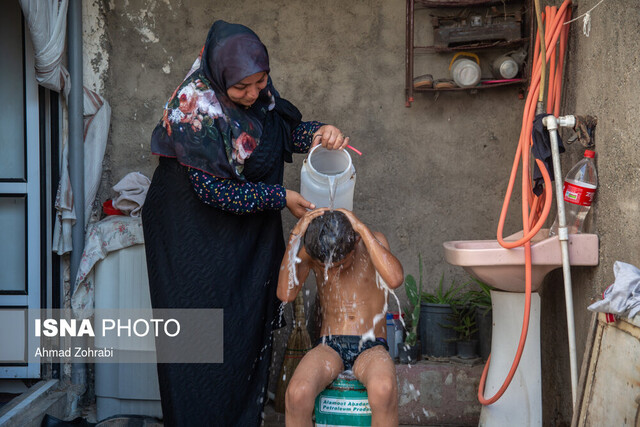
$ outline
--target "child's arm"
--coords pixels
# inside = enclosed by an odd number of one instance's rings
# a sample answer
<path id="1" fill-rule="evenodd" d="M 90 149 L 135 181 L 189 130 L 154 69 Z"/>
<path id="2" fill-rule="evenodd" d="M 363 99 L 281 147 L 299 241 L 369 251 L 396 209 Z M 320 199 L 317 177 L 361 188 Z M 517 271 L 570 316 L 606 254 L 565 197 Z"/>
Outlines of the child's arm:
<path id="1" fill-rule="evenodd" d="M 308 276 L 311 265 L 311 258 L 306 251 L 304 247 L 304 235 L 310 222 L 315 218 L 323 214 L 326 209 L 318 209 L 316 210 L 307 212 L 298 222 L 292 231 L 289 236 L 286 250 L 280 267 L 277 291 L 277 295 L 280 300 L 284 302 L 290 302 L 294 300 Z M 296 260 L 290 258 L 293 246 L 299 244 L 298 249 L 293 256 L 298 258 L 300 262 L 296 264 Z M 295 279 L 289 269 L 294 265 Z"/>
<path id="2" fill-rule="evenodd" d="M 354 215 L 353 212 L 343 209 L 337 209 L 345 214 L 350 221 L 355 231 L 361 236 L 362 240 L 365 245 L 376 270 L 388 286 L 392 289 L 398 288 L 404 281 L 404 275 L 402 266 L 398 259 L 389 251 L 389 245 L 385 236 L 381 233 L 377 232 L 373 232 Z"/>

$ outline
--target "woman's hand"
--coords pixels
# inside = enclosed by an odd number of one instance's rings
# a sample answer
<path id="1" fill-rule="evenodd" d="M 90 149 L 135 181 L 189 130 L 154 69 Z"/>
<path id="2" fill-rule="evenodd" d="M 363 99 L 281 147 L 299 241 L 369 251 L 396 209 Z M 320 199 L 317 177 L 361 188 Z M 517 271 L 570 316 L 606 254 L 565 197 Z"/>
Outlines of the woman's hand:
<path id="1" fill-rule="evenodd" d="M 302 217 L 309 209 L 315 209 L 315 205 L 305 199 L 297 192 L 286 189 L 286 206 L 295 217 L 298 218 Z"/>
<path id="2" fill-rule="evenodd" d="M 296 224 L 290 234 L 301 236 L 305 234 L 308 227 L 312 220 L 318 217 L 323 215 L 329 208 L 319 208 L 307 212 L 300 218 L 297 224 Z"/>
<path id="3" fill-rule="evenodd" d="M 311 148 L 312 148 L 320 144 L 325 148 L 329 150 L 342 150 L 349 144 L 349 137 L 346 137 L 337 127 L 330 125 L 323 125 L 314 133 Z"/>

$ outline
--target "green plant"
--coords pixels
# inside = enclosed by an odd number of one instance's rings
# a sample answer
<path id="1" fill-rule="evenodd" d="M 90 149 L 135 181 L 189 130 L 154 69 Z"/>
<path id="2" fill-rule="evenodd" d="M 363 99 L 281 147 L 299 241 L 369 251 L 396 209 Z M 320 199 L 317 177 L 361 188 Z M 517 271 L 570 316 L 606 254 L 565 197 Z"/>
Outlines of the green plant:
<path id="1" fill-rule="evenodd" d="M 470 341 L 472 337 L 478 330 L 475 318 L 475 307 L 470 305 L 459 305 L 455 306 L 452 306 L 453 312 L 451 316 L 454 324 L 450 327 L 457 332 L 459 342 L 460 341 Z"/>
<path id="2" fill-rule="evenodd" d="M 489 285 L 479 280 L 474 278 L 473 281 L 479 286 L 480 290 L 475 291 L 469 291 L 469 303 L 476 307 L 476 309 L 480 311 L 482 315 L 486 315 L 492 308 L 491 300 L 491 296 L 490 291 L 494 288 Z"/>
<path id="3" fill-rule="evenodd" d="M 417 339 L 417 330 L 419 321 L 421 296 L 422 295 L 423 271 L 421 256 L 419 253 L 419 280 L 417 285 L 415 278 L 412 275 L 408 274 L 405 279 L 405 289 L 409 303 L 411 304 L 413 308 L 410 313 L 410 319 L 409 317 L 410 326 L 405 342 L 408 346 L 412 346 L 416 345 Z"/>
<path id="4" fill-rule="evenodd" d="M 434 293 L 426 292 L 422 292 L 422 301 L 434 304 L 443 304 L 454 305 L 458 303 L 460 299 L 461 292 L 466 288 L 467 284 L 456 285 L 455 281 L 452 281 L 450 286 L 445 291 L 444 286 L 444 274 L 443 272 L 438 287 Z"/>

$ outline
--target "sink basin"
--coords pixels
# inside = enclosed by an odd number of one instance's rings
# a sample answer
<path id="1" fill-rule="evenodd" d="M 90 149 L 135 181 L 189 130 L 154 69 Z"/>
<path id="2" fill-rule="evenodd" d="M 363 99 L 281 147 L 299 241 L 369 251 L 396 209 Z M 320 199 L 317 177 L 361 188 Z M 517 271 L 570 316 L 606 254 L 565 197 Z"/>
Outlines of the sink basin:
<path id="1" fill-rule="evenodd" d="M 511 292 L 525 292 L 525 263 L 524 246 L 506 250 L 495 240 L 469 240 L 467 241 L 451 241 L 443 243 L 445 254 L 445 260 L 450 264 L 463 267 L 470 275 L 500 290 Z M 537 291 L 546 275 L 551 271 L 562 266 L 561 247 L 557 236 L 548 237 L 549 229 L 541 229 L 531 242 L 532 264 L 532 291 Z M 593 266 L 598 265 L 598 252 L 599 240 L 596 234 L 570 234 L 569 239 L 569 258 L 572 266 Z M 505 238 L 505 241 L 515 241 L 522 237 L 522 231 Z"/>

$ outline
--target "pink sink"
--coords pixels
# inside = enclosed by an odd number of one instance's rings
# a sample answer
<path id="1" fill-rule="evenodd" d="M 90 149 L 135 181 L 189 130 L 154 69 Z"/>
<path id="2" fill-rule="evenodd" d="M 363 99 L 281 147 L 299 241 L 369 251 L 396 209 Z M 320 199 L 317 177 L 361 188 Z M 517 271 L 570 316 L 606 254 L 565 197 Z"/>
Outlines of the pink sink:
<path id="1" fill-rule="evenodd" d="M 461 266 L 472 276 L 500 290 L 514 292 L 525 292 L 525 265 L 524 247 L 505 249 L 495 240 L 470 240 L 444 242 L 445 259 L 449 264 Z M 532 255 L 532 291 L 536 291 L 540 286 L 545 276 L 551 271 L 562 266 L 561 247 L 557 236 L 548 237 L 548 229 L 541 229 L 532 241 L 531 247 Z M 598 236 L 594 234 L 571 234 L 569 238 L 569 258 L 572 266 L 597 266 L 599 257 L 598 251 L 599 243 Z M 522 237 L 522 231 L 504 239 L 508 241 L 514 241 Z"/>

